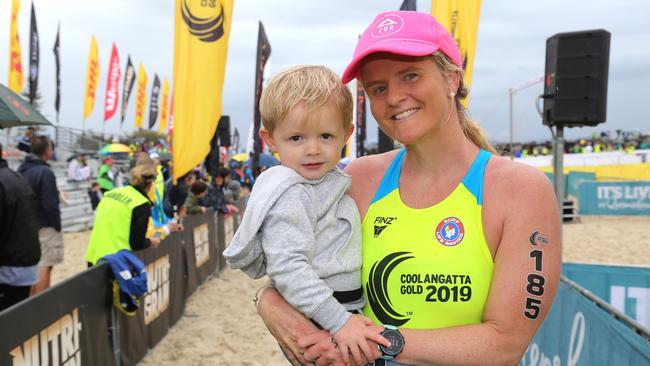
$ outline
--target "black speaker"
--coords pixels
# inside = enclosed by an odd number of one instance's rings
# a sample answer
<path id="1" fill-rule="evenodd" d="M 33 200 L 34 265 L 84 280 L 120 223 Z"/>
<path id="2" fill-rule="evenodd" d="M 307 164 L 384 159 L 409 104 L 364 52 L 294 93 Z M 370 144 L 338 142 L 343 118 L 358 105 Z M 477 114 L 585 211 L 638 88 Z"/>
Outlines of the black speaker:
<path id="1" fill-rule="evenodd" d="M 230 120 L 229 116 L 222 116 L 220 120 L 217 128 L 217 132 L 219 140 L 219 146 L 224 147 L 231 147 L 230 126 Z"/>
<path id="2" fill-rule="evenodd" d="M 550 126 L 559 125 L 569 127 L 594 126 L 605 121 L 606 117 L 608 73 L 610 42 L 611 34 L 605 30 L 589 30 L 576 32 L 559 33 L 547 39 L 544 90 L 543 123 Z"/>

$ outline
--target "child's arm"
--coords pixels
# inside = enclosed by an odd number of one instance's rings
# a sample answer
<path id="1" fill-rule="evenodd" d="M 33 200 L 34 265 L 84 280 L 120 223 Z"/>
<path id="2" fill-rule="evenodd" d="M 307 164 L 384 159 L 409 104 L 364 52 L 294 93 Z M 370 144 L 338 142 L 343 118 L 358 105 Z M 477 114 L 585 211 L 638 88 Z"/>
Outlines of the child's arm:
<path id="1" fill-rule="evenodd" d="M 271 278 L 275 286 L 285 299 L 298 310 L 321 325 L 332 333 L 338 331 L 346 322 L 350 315 L 342 305 L 332 296 L 333 292 L 324 282 L 314 270 L 312 266 L 312 261 L 316 245 L 314 235 L 314 227 L 316 223 L 312 207 L 312 198 L 307 188 L 298 185 L 288 189 L 276 202 L 266 215 L 261 230 L 262 247 L 267 261 L 266 266 L 267 273 Z"/>
<path id="2" fill-rule="evenodd" d="M 372 361 L 372 353 L 368 341 L 370 341 L 390 347 L 390 342 L 380 335 L 380 331 L 370 328 L 374 323 L 369 319 L 361 315 L 354 315 L 351 316 L 342 328 L 337 332 L 332 335 L 340 351 L 345 364 L 350 364 L 349 356 L 350 352 L 357 364 L 362 364 L 362 353 L 366 360 Z"/>

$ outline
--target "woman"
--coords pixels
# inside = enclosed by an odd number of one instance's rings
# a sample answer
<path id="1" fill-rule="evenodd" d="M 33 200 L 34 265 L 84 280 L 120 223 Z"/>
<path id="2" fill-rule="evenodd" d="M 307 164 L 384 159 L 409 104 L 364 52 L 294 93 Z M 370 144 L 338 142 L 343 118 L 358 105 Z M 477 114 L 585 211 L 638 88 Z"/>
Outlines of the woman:
<path id="1" fill-rule="evenodd" d="M 345 83 L 357 77 L 368 94 L 372 113 L 385 133 L 405 146 L 402 150 L 356 159 L 345 169 L 352 177 L 351 195 L 355 200 L 362 218 L 363 244 L 362 282 L 368 303 L 363 312 L 393 337 L 391 348 L 378 351 L 376 364 L 396 365 L 403 364 L 516 364 L 550 308 L 558 286 L 561 262 L 560 220 L 552 188 L 543 174 L 532 168 L 496 156 L 478 125 L 470 120 L 461 102 L 468 95 L 462 79 L 462 58 L 450 34 L 428 14 L 413 12 L 387 12 L 378 15 L 360 39 L 351 62 L 342 77 Z M 272 289 L 263 289 L 258 304 L 258 311 L 271 331 L 294 362 L 322 365 L 342 363 L 328 333 L 317 330 L 294 310 Z"/>
<path id="2" fill-rule="evenodd" d="M 128 186 L 113 189 L 104 194 L 97 208 L 93 227 L 85 258 L 90 266 L 95 265 L 99 259 L 107 255 L 116 253 L 121 250 L 142 250 L 151 246 L 156 247 L 160 244 L 161 239 L 159 235 L 151 238 L 146 237 L 151 211 L 152 202 L 150 196 L 157 174 L 155 167 L 148 164 L 141 164 L 132 169 L 130 182 Z"/>

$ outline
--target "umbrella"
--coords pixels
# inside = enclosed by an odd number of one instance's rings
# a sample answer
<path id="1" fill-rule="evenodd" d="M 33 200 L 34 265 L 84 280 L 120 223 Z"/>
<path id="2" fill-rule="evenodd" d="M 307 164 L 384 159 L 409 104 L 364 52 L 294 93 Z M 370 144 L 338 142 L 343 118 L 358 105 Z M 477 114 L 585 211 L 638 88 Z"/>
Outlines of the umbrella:
<path id="1" fill-rule="evenodd" d="M 259 157 L 259 159 L 258 166 L 263 167 L 270 167 L 275 166 L 280 164 L 280 163 L 273 155 L 266 153 L 261 153 Z M 252 166 L 253 162 L 253 158 L 252 157 L 247 160 L 246 164 L 250 166 Z"/>
<path id="2" fill-rule="evenodd" d="M 0 129 L 18 126 L 24 126 L 37 124 L 46 125 L 53 125 L 46 118 L 31 105 L 21 97 L 0 83 Z"/>
<path id="3" fill-rule="evenodd" d="M 117 143 L 112 143 L 114 144 L 109 144 L 105 146 L 101 149 L 98 151 L 99 155 L 106 155 L 116 153 L 130 153 L 132 152 L 130 147 L 126 145 Z"/>
<path id="4" fill-rule="evenodd" d="M 249 153 L 240 153 L 235 155 L 234 155 L 230 158 L 233 160 L 240 162 L 240 163 L 246 161 L 249 157 Z"/>

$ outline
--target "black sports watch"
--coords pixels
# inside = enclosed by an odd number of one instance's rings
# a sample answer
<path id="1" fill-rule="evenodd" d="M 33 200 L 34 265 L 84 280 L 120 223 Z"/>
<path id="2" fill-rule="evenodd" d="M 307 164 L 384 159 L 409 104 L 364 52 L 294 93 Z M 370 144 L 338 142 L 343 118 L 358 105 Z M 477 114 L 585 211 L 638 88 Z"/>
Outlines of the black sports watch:
<path id="1" fill-rule="evenodd" d="M 384 325 L 385 329 L 379 334 L 391 342 L 391 347 L 386 347 L 382 345 L 378 345 L 379 349 L 382 353 L 381 359 L 387 360 L 391 360 L 398 356 L 402 352 L 404 348 L 405 342 L 403 335 L 399 332 L 398 328 L 390 325 Z"/>

